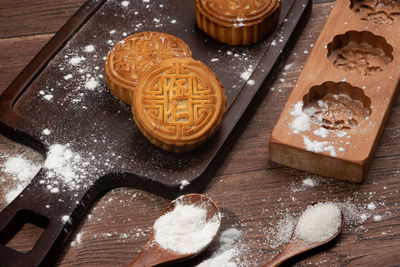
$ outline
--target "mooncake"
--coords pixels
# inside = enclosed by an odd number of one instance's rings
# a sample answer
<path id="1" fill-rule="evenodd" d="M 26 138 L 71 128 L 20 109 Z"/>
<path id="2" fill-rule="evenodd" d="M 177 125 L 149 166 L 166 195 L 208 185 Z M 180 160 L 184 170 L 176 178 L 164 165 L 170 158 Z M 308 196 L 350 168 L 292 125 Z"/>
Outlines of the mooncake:
<path id="1" fill-rule="evenodd" d="M 221 124 L 225 112 L 226 98 L 222 84 L 213 72 L 203 63 L 190 58 L 171 58 L 151 67 L 140 80 L 133 97 L 132 110 L 134 120 L 139 129 L 149 141 L 162 149 L 179 153 L 192 150 L 214 135 Z"/>
<path id="2" fill-rule="evenodd" d="M 231 45 L 247 45 L 256 43 L 265 38 L 274 28 L 278 21 L 281 8 L 280 0 L 195 0 L 195 11 L 197 24 L 199 28 L 212 37 L 224 43 Z"/>
<path id="3" fill-rule="evenodd" d="M 105 78 L 110 91 L 119 99 L 128 104 L 132 103 L 132 93 L 135 89 L 142 74 L 152 66 L 166 59 L 174 57 L 191 57 L 191 52 L 187 44 L 182 40 L 174 36 L 168 34 L 156 32 L 142 32 L 127 37 L 114 46 L 107 56 L 105 63 Z"/>

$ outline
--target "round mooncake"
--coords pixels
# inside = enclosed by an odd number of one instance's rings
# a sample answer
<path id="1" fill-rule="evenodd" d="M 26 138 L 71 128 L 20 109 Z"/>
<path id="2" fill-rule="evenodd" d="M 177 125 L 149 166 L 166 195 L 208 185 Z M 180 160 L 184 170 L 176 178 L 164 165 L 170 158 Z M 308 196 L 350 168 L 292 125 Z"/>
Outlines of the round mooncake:
<path id="1" fill-rule="evenodd" d="M 248 45 L 258 42 L 266 37 L 274 28 L 279 19 L 281 5 L 280 0 L 195 0 L 195 6 L 196 20 L 199 28 L 212 37 L 224 43 L 232 45 Z"/>
<path id="2" fill-rule="evenodd" d="M 127 104 L 131 104 L 132 100 L 132 91 L 134 91 L 142 74 L 152 66 L 166 59 L 174 57 L 191 57 L 191 52 L 187 44 L 179 38 L 168 34 L 156 32 L 142 32 L 127 37 L 114 46 L 107 56 L 105 63 L 105 78 L 109 88 L 115 96 Z"/>
<path id="3" fill-rule="evenodd" d="M 149 141 L 163 149 L 179 153 L 192 150 L 210 138 L 220 126 L 225 112 L 226 100 L 223 86 L 214 73 L 204 64 L 191 58 L 172 58 L 164 61 L 150 68 L 142 77 L 135 91 L 132 106 L 133 117 L 136 124 Z"/>

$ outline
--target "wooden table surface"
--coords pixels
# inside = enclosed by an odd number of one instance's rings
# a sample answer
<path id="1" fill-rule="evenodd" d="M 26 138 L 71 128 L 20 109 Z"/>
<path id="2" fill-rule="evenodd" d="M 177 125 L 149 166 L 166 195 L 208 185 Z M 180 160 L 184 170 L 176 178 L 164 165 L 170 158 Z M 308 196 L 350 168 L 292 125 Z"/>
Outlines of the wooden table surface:
<path id="1" fill-rule="evenodd" d="M 333 5 L 334 1 L 314 1 L 311 17 L 279 75 L 215 175 L 203 192 L 212 197 L 220 207 L 223 214 L 222 230 L 235 227 L 243 233 L 238 245 L 240 249 L 239 257 L 243 266 L 258 266 L 265 263 L 281 250 L 283 246 L 273 247 L 275 223 L 290 215 L 297 216 L 307 205 L 319 200 L 329 200 L 344 204 L 351 213 L 340 237 L 323 251 L 319 250 L 290 262 L 297 266 L 319 265 L 326 266 L 400 266 L 400 201 L 399 197 L 400 183 L 400 101 L 396 102 L 365 183 L 355 184 L 319 177 L 277 165 L 268 160 L 268 140 L 274 125 Z M 124 266 L 132 260 L 146 241 L 154 220 L 170 200 L 134 189 L 122 188 L 110 191 L 97 202 L 80 224 L 60 255 L 56 259 L 56 266 Z M 1 0 L 0 11 L 0 94 L 24 67 L 66 21 L 85 1 L 81 0 Z M 17 187 L 17 183 L 10 174 L 4 173 L 4 164 L 9 157 L 20 155 L 36 163 L 44 162 L 39 154 L 0 135 L 0 210 L 6 206 L 5 193 Z M 26 252 L 41 232 L 37 228 L 28 225 L 7 245 Z M 204 254 L 181 266 L 192 266 L 207 258 L 219 248 L 218 238 Z M 319 184 L 312 187 L 303 186 L 303 180 L 312 176 Z M 348 221 L 352 216 L 366 214 L 365 220 Z"/>

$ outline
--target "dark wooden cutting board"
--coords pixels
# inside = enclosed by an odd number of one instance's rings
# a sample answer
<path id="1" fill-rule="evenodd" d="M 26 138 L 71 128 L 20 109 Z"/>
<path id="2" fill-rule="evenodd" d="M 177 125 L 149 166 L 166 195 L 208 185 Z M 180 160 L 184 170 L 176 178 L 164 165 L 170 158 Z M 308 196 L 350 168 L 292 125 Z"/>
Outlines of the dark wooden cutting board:
<path id="1" fill-rule="evenodd" d="M 306 19 L 311 7 L 311 0 L 294 0 L 282 1 L 282 11 L 276 31 L 267 39 L 255 45 L 242 47 L 231 47 L 220 43 L 208 37 L 197 28 L 195 22 L 193 1 L 153 1 L 89 1 L 73 16 L 4 92 L 0 97 L 0 131 L 9 138 L 32 147 L 44 155 L 51 145 L 56 144 L 67 146 L 79 155 L 87 164 L 79 187 L 60 182 L 59 192 L 51 192 L 46 182 L 47 170 L 42 169 L 23 192 L 6 208 L 0 213 L 0 266 L 32 266 L 49 264 L 51 258 L 66 241 L 93 201 L 112 188 L 124 186 L 130 186 L 173 199 L 183 193 L 200 191 L 210 179 L 240 130 L 240 126 L 245 124 L 247 115 L 251 114 L 251 109 L 268 89 L 268 82 L 273 79 Z M 148 30 L 164 32 L 178 36 L 190 46 L 194 58 L 207 64 L 217 74 L 224 86 L 228 101 L 226 114 L 220 130 L 210 141 L 193 152 L 178 154 L 162 151 L 148 142 L 133 123 L 130 107 L 120 102 L 109 93 L 103 77 L 104 58 L 112 46 L 127 35 Z M 6 247 L 8 241 L 27 221 L 46 229 L 30 252 L 23 254 Z M 181 180 L 187 180 L 190 184 L 181 189 Z M 43 133 L 44 128 L 50 130 L 49 136 Z M 93 45 L 94 51 L 84 49 Z M 80 63 L 76 58 L 84 58 Z"/>

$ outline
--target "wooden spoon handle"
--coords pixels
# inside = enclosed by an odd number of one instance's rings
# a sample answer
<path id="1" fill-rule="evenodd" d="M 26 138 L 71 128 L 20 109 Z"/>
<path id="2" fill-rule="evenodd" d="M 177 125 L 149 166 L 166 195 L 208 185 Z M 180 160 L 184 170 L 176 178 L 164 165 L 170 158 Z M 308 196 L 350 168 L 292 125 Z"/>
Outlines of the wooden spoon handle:
<path id="1" fill-rule="evenodd" d="M 283 251 L 275 257 L 269 262 L 263 267 L 275 267 L 279 266 L 286 261 L 294 256 L 299 254 L 305 251 L 307 246 L 302 242 L 297 241 L 299 242 L 294 241 L 287 244 Z"/>
<path id="2" fill-rule="evenodd" d="M 150 241 L 149 243 L 145 245 L 143 249 L 138 255 L 127 267 L 146 267 L 157 266 L 161 264 L 170 263 L 176 262 L 177 260 L 186 258 L 191 255 L 180 255 L 168 250 L 163 249 L 159 245 L 155 243 Z"/>
<path id="3" fill-rule="evenodd" d="M 165 251 L 164 251 L 157 245 L 149 245 L 147 244 L 134 260 L 127 266 L 132 267 L 146 267 L 155 266 L 165 261 Z"/>

